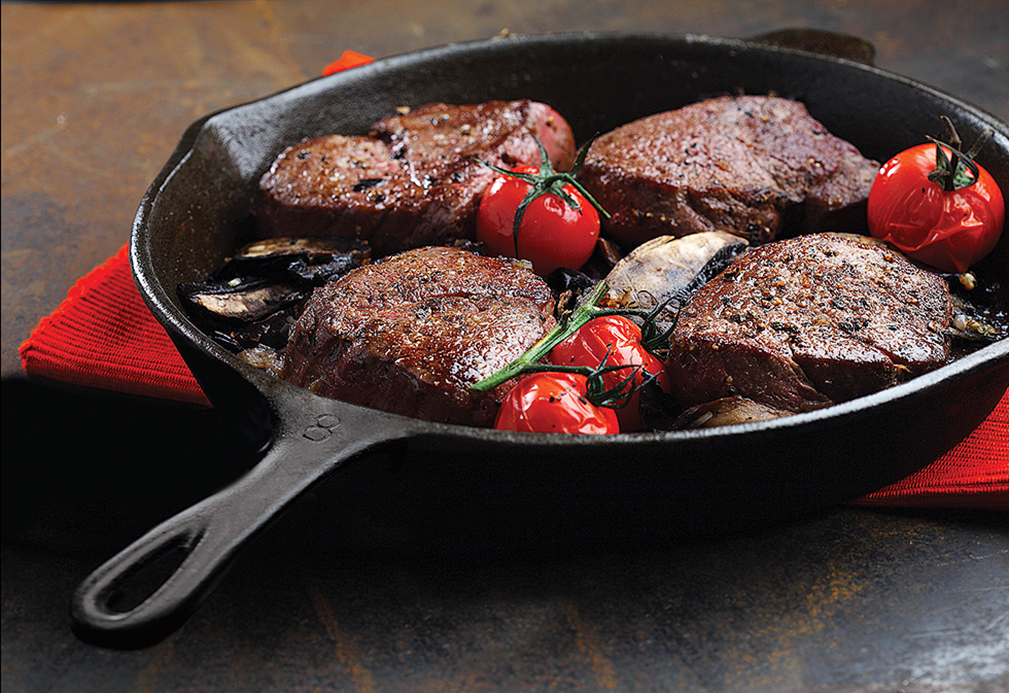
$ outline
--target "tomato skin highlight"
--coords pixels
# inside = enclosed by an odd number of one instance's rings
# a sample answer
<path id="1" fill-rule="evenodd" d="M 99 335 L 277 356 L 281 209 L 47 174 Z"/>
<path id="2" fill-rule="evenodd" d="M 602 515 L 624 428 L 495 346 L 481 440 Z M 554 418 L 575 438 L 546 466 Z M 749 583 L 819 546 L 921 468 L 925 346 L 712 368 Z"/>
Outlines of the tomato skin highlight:
<path id="1" fill-rule="evenodd" d="M 531 188 L 530 184 L 518 178 L 503 175 L 496 178 L 483 194 L 478 210 L 476 224 L 476 239 L 483 243 L 489 254 L 526 259 L 532 263 L 536 273 L 543 277 L 560 267 L 576 270 L 581 268 L 592 254 L 599 234 L 599 214 L 592 204 L 572 186 L 566 185 L 562 188 L 577 201 L 580 209 L 575 210 L 559 197 L 549 193 L 537 197 L 526 207 L 519 226 L 517 244 L 513 236 L 514 220 L 519 207 Z M 535 173 L 539 171 L 537 167 L 521 166 L 511 170 L 518 172 Z"/>
<path id="2" fill-rule="evenodd" d="M 974 264 L 989 254 L 998 242 L 1004 224 L 1005 208 L 1002 192 L 988 171 L 979 166 L 979 177 L 973 184 L 950 191 L 943 190 L 941 185 L 928 179 L 928 174 L 936 165 L 936 144 L 922 144 L 901 152 L 883 165 L 870 190 L 868 201 L 868 225 L 873 236 L 887 242 L 908 256 L 945 272 L 965 272 Z"/>
<path id="3" fill-rule="evenodd" d="M 605 357 L 605 366 L 642 366 L 645 372 L 659 377 L 657 381 L 664 391 L 669 392 L 668 378 L 662 362 L 641 344 L 641 330 L 634 322 L 622 316 L 608 315 L 592 319 L 553 349 L 549 356 L 550 363 L 556 365 L 598 368 Z M 640 393 L 635 392 L 626 406 L 615 410 L 623 432 L 637 431 L 643 428 L 640 413 Z M 603 374 L 602 378 L 606 389 L 618 386 L 633 373 L 631 367 Z M 635 372 L 633 385 L 640 385 L 644 376 Z"/>
<path id="4" fill-rule="evenodd" d="M 495 429 L 530 432 L 600 434 L 614 434 L 620 432 L 618 420 L 614 410 L 593 405 L 586 397 L 586 377 L 576 373 L 538 372 L 522 378 L 505 396 L 495 422 Z"/>

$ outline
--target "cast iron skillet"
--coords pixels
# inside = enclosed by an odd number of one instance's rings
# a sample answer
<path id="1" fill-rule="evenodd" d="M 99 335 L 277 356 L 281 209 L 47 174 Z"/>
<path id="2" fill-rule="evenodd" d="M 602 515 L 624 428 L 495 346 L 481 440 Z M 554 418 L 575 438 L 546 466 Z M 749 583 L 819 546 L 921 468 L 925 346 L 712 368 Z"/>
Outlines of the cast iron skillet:
<path id="1" fill-rule="evenodd" d="M 566 34 L 489 40 L 449 46 L 386 59 L 208 117 L 192 125 L 141 203 L 132 234 L 131 257 L 138 288 L 217 408 L 244 428 L 265 453 L 254 469 L 231 486 L 162 524 L 96 570 L 75 592 L 70 610 L 76 632 L 84 639 L 109 646 L 137 647 L 156 642 L 184 623 L 243 544 L 294 499 L 345 463 L 384 446 L 396 445 L 396 484 L 461 514 L 495 515 L 522 536 L 579 529 L 591 534 L 672 536 L 725 530 L 809 512 L 868 493 L 917 470 L 951 448 L 990 413 L 1009 383 L 1009 339 L 909 383 L 829 409 L 773 421 L 708 430 L 604 437 L 519 434 L 422 422 L 322 398 L 277 380 L 239 361 L 200 332 L 179 307 L 176 285 L 206 277 L 241 240 L 257 202 L 257 180 L 283 146 L 323 132 L 358 133 L 399 106 L 436 101 L 466 103 L 526 97 L 550 103 L 569 119 L 580 141 L 639 117 L 726 92 L 773 93 L 801 100 L 834 133 L 855 143 L 865 155 L 881 161 L 930 135 L 944 135 L 939 114 L 951 116 L 966 143 L 990 127 L 996 134 L 979 160 L 1009 192 L 1009 128 L 995 117 L 928 87 L 860 63 L 761 43 L 696 36 Z M 137 606 L 120 606 L 118 597 L 143 566 L 172 553 L 180 563 L 167 579 Z M 1009 233 L 989 262 L 1006 282 Z"/>

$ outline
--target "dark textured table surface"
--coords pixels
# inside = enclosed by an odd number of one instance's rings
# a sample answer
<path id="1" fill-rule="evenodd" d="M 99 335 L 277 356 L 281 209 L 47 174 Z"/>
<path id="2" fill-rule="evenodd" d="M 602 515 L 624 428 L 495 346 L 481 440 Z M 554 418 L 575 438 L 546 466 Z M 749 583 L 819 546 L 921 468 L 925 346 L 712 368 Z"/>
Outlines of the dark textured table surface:
<path id="1" fill-rule="evenodd" d="M 244 468 L 214 413 L 31 382 L 22 374 L 16 349 L 40 318 L 55 309 L 74 281 L 126 244 L 136 204 L 189 123 L 208 112 L 269 94 L 315 76 L 346 48 L 379 57 L 502 32 L 641 31 L 747 37 L 782 28 L 817 28 L 859 36 L 875 45 L 875 64 L 951 93 L 1009 119 L 1009 9 L 1003 0 L 956 2 L 882 0 L 614 2 L 554 0 L 495 2 L 292 2 L 4 4 L 2 8 L 2 323 L 3 429 L 2 684 L 5 691 L 163 691 L 715 689 L 1009 691 L 1009 532 L 1004 515 L 943 511 L 872 511 L 848 506 L 742 534 L 678 540 L 617 542 L 583 537 L 525 537 L 521 528 L 488 527 L 486 542 L 452 543 L 454 528 L 424 511 L 422 498 L 388 518 L 366 472 L 320 489 L 255 543 L 189 623 L 159 645 L 136 651 L 107 650 L 82 643 L 68 629 L 69 593 L 93 568 L 152 525 L 229 482 Z"/>

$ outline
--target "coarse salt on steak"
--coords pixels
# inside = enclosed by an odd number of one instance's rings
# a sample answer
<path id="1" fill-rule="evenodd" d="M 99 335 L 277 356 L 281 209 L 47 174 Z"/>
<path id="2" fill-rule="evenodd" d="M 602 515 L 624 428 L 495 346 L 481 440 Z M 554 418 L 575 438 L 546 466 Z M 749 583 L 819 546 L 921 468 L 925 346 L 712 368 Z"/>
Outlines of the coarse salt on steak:
<path id="1" fill-rule="evenodd" d="M 281 377 L 317 394 L 394 413 L 440 422 L 483 426 L 492 424 L 501 399 L 514 383 L 510 381 L 489 392 L 476 395 L 467 389 L 521 355 L 555 325 L 553 295 L 545 282 L 519 261 L 484 257 L 465 250 L 448 247 L 425 247 L 396 255 L 380 262 L 358 268 L 316 290 L 290 333 Z"/>

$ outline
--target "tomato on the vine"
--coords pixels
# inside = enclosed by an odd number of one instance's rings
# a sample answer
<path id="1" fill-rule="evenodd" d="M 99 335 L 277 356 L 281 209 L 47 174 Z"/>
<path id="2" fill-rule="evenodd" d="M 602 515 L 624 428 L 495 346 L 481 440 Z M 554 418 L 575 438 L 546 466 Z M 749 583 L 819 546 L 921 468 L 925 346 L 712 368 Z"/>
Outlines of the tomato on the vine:
<path id="1" fill-rule="evenodd" d="M 501 175 L 490 184 L 481 197 L 476 219 L 476 239 L 484 244 L 488 253 L 529 260 L 537 274 L 545 276 L 562 267 L 573 270 L 579 270 L 592 255 L 600 230 L 599 216 L 607 214 L 576 179 L 583 164 L 591 141 L 582 147 L 570 172 L 555 172 L 545 146 L 534 137 L 540 156 L 540 166 L 519 166 L 509 170 L 484 162 L 487 166 Z"/>
<path id="2" fill-rule="evenodd" d="M 531 432 L 599 434 L 612 434 L 620 432 L 617 416 L 613 409 L 596 405 L 589 401 L 587 394 L 587 377 L 578 373 L 554 372 L 537 372 L 522 378 L 504 397 L 495 422 L 495 429 Z"/>
<path id="3" fill-rule="evenodd" d="M 983 140 L 966 153 L 958 151 L 959 140 L 950 123 L 952 145 L 938 142 L 916 146 L 899 153 L 882 166 L 870 190 L 868 201 L 868 225 L 873 236 L 889 243 L 910 257 L 943 271 L 963 273 L 991 252 L 999 239 L 1004 222 L 1005 210 L 1002 192 L 989 172 L 972 160 Z"/>
<path id="4" fill-rule="evenodd" d="M 641 344 L 642 335 L 640 328 L 632 321 L 625 317 L 617 315 L 605 315 L 593 319 L 583 325 L 574 333 L 554 347 L 549 356 L 550 363 L 562 366 L 583 366 L 596 369 L 605 361 L 605 366 L 627 367 L 602 374 L 603 382 L 606 388 L 623 387 L 628 391 L 638 388 L 646 377 L 642 371 L 656 377 L 657 383 L 668 392 L 668 381 L 662 362 Z M 622 432 L 641 430 L 642 424 L 640 413 L 640 392 L 634 391 L 626 405 L 616 410 Z"/>
<path id="5" fill-rule="evenodd" d="M 559 267 L 578 270 L 587 262 L 594 249 L 600 228 L 599 216 L 595 208 L 570 184 L 562 187 L 577 203 L 577 209 L 553 193 L 545 193 L 527 203 L 516 233 L 513 225 L 520 207 L 532 189 L 532 185 L 524 179 L 508 175 L 501 175 L 493 181 L 483 195 L 478 210 L 476 225 L 477 240 L 483 243 L 490 254 L 528 259 L 533 265 L 534 271 L 544 277 Z M 527 166 L 513 168 L 514 173 L 539 174 L 539 168 Z"/>

